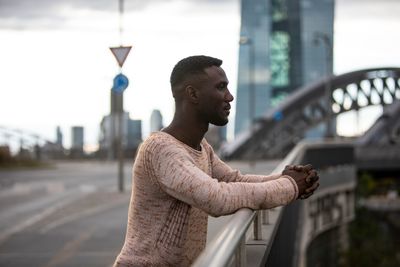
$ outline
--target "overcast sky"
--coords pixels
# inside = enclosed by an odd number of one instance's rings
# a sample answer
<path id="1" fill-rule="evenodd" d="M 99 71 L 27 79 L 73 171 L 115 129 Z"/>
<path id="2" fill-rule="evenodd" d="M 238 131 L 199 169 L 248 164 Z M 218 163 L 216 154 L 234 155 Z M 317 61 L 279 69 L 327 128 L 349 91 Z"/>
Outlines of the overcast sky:
<path id="1" fill-rule="evenodd" d="M 30 130 L 55 140 L 55 126 L 60 125 L 64 133 L 66 146 L 70 143 L 70 126 L 81 125 L 85 127 L 85 139 L 90 144 L 97 143 L 100 119 L 109 112 L 109 96 L 113 78 L 120 71 L 108 47 L 120 45 L 119 30 L 118 1 L 102 0 L 93 1 L 75 0 L 0 0 L 0 100 L 0 126 Z M 172 67 L 181 58 L 195 54 L 205 54 L 221 58 L 229 79 L 231 91 L 236 92 L 238 44 L 240 24 L 240 2 L 236 0 L 192 0 L 188 1 L 180 0 L 125 0 L 125 12 L 122 20 L 124 29 L 122 45 L 134 45 L 122 70 L 131 83 L 124 94 L 124 106 L 133 119 L 143 119 L 143 132 L 148 134 L 148 120 L 153 109 L 160 109 L 164 117 L 164 124 L 170 123 L 173 113 L 173 105 L 168 81 Z M 394 0 L 336 0 L 335 21 L 335 42 L 334 69 L 336 74 L 364 68 L 380 66 L 399 66 L 400 58 L 398 51 L 400 44 L 400 1 Z M 235 118 L 232 112 L 231 121 Z"/>

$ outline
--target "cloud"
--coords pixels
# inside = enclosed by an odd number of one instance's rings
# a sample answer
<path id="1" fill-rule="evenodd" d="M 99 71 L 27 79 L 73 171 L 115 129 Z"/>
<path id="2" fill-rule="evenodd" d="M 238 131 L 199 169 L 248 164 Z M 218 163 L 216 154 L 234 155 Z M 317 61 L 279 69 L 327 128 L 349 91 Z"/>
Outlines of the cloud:
<path id="1" fill-rule="evenodd" d="M 380 1 L 372 0 L 336 0 L 335 3 L 337 12 L 339 16 L 338 19 L 345 21 L 358 20 L 363 19 L 368 20 L 373 18 L 386 19 L 391 19 L 398 20 L 400 11 L 400 1 L 396 0 L 378 0 Z"/>
<path id="2" fill-rule="evenodd" d="M 7 29 L 27 29 L 48 28 L 52 29 L 62 27 L 74 14 L 82 11 L 93 12 L 115 13 L 119 10 L 118 0 L 67 0 L 6 0 L 0 0 L 0 28 Z M 160 3 L 165 3 L 177 1 L 178 0 L 124 0 L 124 12 L 138 12 L 144 9 Z M 210 5 L 212 4 L 231 3 L 235 0 L 191 0 L 187 2 L 202 4 L 206 3 Z"/>
<path id="3" fill-rule="evenodd" d="M 0 27 L 3 28 L 17 29 L 46 28 L 55 28 L 62 27 L 74 14 L 80 11 L 105 12 L 118 12 L 118 1 L 102 0 L 90 1 L 92 0 L 38 0 L 34 1 L 28 0 L 0 0 Z M 157 0 L 145 1 L 137 0 L 133 1 L 125 1 L 125 10 L 139 10 L 145 7 L 147 4 L 156 2 L 160 0 Z"/>

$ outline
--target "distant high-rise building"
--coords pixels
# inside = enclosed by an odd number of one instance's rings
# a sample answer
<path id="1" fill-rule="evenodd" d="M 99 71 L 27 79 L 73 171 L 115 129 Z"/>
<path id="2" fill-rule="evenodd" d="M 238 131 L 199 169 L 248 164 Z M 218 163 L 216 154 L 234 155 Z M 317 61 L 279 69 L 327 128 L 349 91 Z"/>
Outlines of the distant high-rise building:
<path id="1" fill-rule="evenodd" d="M 60 126 L 57 126 L 56 131 L 56 145 L 58 145 L 61 149 L 63 146 L 63 136 Z"/>
<path id="2" fill-rule="evenodd" d="M 161 113 L 160 110 L 155 109 L 155 110 L 152 111 L 150 119 L 150 132 L 155 132 L 161 130 L 163 127 L 163 118 Z"/>
<path id="3" fill-rule="evenodd" d="M 248 128 L 252 120 L 256 120 L 269 110 L 280 103 L 286 96 L 301 86 L 314 81 L 322 77 L 332 74 L 333 64 L 333 36 L 334 0 L 241 0 L 241 21 L 238 76 L 238 84 L 236 101 L 235 134 Z"/>
<path id="4" fill-rule="evenodd" d="M 84 127 L 80 126 L 73 126 L 72 129 L 72 137 L 71 148 L 74 149 L 79 149 L 83 150 L 84 142 Z"/>
<path id="5" fill-rule="evenodd" d="M 81 157 L 83 156 L 84 138 L 84 127 L 80 126 L 73 126 L 71 129 L 71 135 L 72 139 L 71 141 L 70 156 L 74 158 Z"/>
<path id="6" fill-rule="evenodd" d="M 118 131 L 118 116 L 114 113 L 115 115 L 110 115 L 104 116 L 100 124 L 99 148 L 101 152 L 108 153 L 109 158 L 115 158 L 117 154 L 116 151 L 116 139 Z M 132 151 L 136 150 L 138 146 L 142 141 L 142 125 L 141 120 L 132 120 L 129 116 L 129 112 L 124 112 L 122 115 L 122 142 L 123 146 L 126 151 Z M 130 155 L 134 155 L 132 153 L 128 152 Z M 114 116 L 114 121 L 112 120 Z"/>
<path id="7" fill-rule="evenodd" d="M 128 122 L 127 142 L 127 149 L 132 150 L 136 150 L 139 145 L 142 141 L 142 121 L 140 120 L 135 120 L 129 119 Z"/>

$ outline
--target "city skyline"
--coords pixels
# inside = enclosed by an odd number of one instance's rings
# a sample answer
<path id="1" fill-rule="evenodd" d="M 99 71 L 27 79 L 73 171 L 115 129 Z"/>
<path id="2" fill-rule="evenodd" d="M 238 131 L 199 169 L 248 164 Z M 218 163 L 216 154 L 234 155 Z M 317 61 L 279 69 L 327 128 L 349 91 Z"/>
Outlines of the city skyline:
<path id="1" fill-rule="evenodd" d="M 65 146 L 69 146 L 69 129 L 73 126 L 85 126 L 85 142 L 90 145 L 97 144 L 101 118 L 109 113 L 109 94 L 114 76 L 119 73 L 119 68 L 108 47 L 120 44 L 118 28 L 118 3 L 82 1 L 71 2 L 65 1 L 4 1 L 0 2 L 0 51 L 1 63 L 0 96 L 2 100 L 0 126 L 29 130 L 53 140 L 56 140 L 55 128 L 60 126 L 64 134 Z M 124 95 L 124 108 L 136 119 L 143 120 L 143 136 L 148 134 L 150 116 L 153 109 L 160 109 L 166 126 L 172 118 L 174 105 L 169 86 L 169 75 L 173 66 L 179 59 L 194 54 L 206 54 L 224 59 L 223 67 L 230 81 L 230 89 L 236 94 L 240 22 L 240 1 L 196 1 L 148 1 L 144 3 L 137 1 L 127 1 L 123 21 L 124 28 L 122 44 L 133 46 L 122 71 L 131 81 Z M 400 56 L 396 51 L 400 43 L 400 35 L 397 30 L 400 26 L 400 20 L 396 17 L 400 10 L 400 3 L 395 1 L 380 1 L 342 0 L 335 3 L 334 73 L 338 74 L 354 70 L 380 66 L 399 66 Z M 231 130 L 234 117 L 234 108 L 228 125 Z"/>

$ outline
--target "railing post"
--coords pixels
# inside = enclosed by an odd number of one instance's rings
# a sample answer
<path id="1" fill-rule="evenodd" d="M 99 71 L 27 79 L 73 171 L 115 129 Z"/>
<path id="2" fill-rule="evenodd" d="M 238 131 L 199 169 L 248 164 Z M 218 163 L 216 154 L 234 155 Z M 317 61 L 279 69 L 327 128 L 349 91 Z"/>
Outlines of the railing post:
<path id="1" fill-rule="evenodd" d="M 261 211 L 257 211 L 256 216 L 254 220 L 253 226 L 254 238 L 256 240 L 262 240 L 262 222 Z"/>
<path id="2" fill-rule="evenodd" d="M 262 210 L 262 222 L 264 225 L 268 225 L 269 223 L 269 210 Z"/>
<path id="3" fill-rule="evenodd" d="M 235 267 L 245 267 L 247 266 L 246 257 L 246 235 L 243 235 L 240 241 L 236 250 L 235 257 Z"/>

